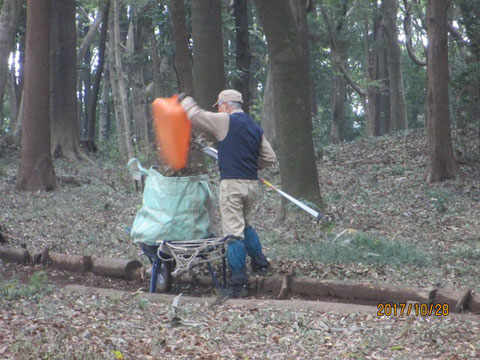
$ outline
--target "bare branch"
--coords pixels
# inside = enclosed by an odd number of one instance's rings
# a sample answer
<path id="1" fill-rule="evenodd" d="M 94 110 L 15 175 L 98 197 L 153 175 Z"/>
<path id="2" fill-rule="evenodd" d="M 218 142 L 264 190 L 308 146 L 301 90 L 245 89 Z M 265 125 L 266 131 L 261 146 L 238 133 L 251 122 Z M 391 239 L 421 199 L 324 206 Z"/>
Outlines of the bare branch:
<path id="1" fill-rule="evenodd" d="M 367 95 L 366 91 L 357 85 L 343 65 L 341 60 L 338 55 L 338 49 L 333 33 L 332 27 L 327 13 L 322 3 L 320 3 L 319 6 L 326 25 L 331 45 L 332 55 L 332 60 L 338 67 L 345 79 L 349 84 L 361 97 L 365 97 Z"/>
<path id="2" fill-rule="evenodd" d="M 406 45 L 407 51 L 410 57 L 414 63 L 420 66 L 426 66 L 427 62 L 424 60 L 419 59 L 415 54 L 412 43 L 411 32 L 411 20 L 410 5 L 407 0 L 403 0 L 404 5 L 405 9 L 405 15 L 403 24 L 404 26 L 404 30 L 406 38 Z"/>
<path id="3" fill-rule="evenodd" d="M 101 22 L 103 13 L 105 9 L 97 14 L 97 16 L 90 26 L 89 25 L 89 29 L 87 33 L 83 39 L 79 49 L 78 48 L 77 55 L 77 61 L 80 62 L 83 58 L 84 57 L 89 45 L 90 45 L 96 32 L 97 32 Z"/>

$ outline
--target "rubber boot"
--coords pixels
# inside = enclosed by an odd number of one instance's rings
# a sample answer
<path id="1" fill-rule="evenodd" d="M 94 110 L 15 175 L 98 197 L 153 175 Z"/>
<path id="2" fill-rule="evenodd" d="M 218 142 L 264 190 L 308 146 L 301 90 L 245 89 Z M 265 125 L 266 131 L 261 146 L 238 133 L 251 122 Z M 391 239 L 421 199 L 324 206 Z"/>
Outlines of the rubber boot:
<path id="1" fill-rule="evenodd" d="M 249 226 L 244 228 L 244 237 L 245 247 L 248 254 L 251 258 L 252 271 L 256 273 L 262 274 L 266 274 L 270 266 L 268 261 L 262 252 L 260 241 L 257 233 L 253 227 Z"/>
<path id="2" fill-rule="evenodd" d="M 227 256 L 230 272 L 231 273 L 229 285 L 226 289 L 219 289 L 220 296 L 236 298 L 249 296 L 247 287 L 248 279 L 245 269 L 246 263 L 246 253 L 245 246 L 242 240 L 236 240 L 228 245 L 227 252 Z"/>

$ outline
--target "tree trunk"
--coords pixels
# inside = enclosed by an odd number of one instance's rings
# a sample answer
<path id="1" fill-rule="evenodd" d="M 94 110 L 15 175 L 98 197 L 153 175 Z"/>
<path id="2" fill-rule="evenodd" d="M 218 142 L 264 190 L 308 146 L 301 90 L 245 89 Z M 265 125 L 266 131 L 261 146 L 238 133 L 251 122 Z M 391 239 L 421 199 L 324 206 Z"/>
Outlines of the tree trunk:
<path id="1" fill-rule="evenodd" d="M 476 16 L 472 16 L 472 14 L 479 14 L 480 10 L 480 5 L 478 1 L 464 0 L 460 0 L 460 8 L 463 16 L 462 18 L 462 22 L 465 27 L 466 33 L 469 39 L 469 48 L 472 54 L 472 59 L 467 62 L 474 63 L 480 64 L 480 17 Z M 480 84 L 477 80 L 476 84 L 471 84 L 469 93 L 470 101 L 474 105 L 471 111 L 473 119 L 477 119 L 478 125 L 478 150 L 480 156 Z"/>
<path id="2" fill-rule="evenodd" d="M 13 47 L 14 40 L 14 36 L 18 23 L 20 11 L 22 7 L 22 0 L 4 0 L 0 16 L 0 114 L 2 114 L 4 94 L 5 94 L 8 74 L 8 60 Z M 3 120 L 3 116 L 1 116 L 1 120 Z"/>
<path id="3" fill-rule="evenodd" d="M 187 31 L 185 6 L 183 0 L 170 0 L 172 26 L 173 30 L 173 37 L 175 45 L 175 64 L 179 90 L 193 96 L 194 85 L 193 83 L 192 58 L 189 47 L 189 36 Z"/>
<path id="4" fill-rule="evenodd" d="M 311 113 L 317 116 L 318 114 L 316 100 L 312 95 L 314 93 L 313 88 L 312 82 L 310 81 L 311 77 L 310 56 L 310 46 L 308 26 L 307 19 L 307 8 L 310 0 L 289 0 L 292 11 L 297 25 L 297 29 L 299 33 L 301 43 L 304 54 L 304 61 L 308 76 L 308 85 L 311 108 Z"/>
<path id="5" fill-rule="evenodd" d="M 122 115 L 120 120 L 123 124 L 123 133 L 118 133 L 119 137 L 124 137 L 125 151 L 124 155 L 129 158 L 133 158 L 135 154 L 132 143 L 131 134 L 130 118 L 129 113 L 128 106 L 126 85 L 124 79 L 123 65 L 121 60 L 120 39 L 120 32 L 118 0 L 111 0 L 114 14 L 113 31 L 113 41 L 112 45 L 114 53 L 115 67 L 114 67 L 119 99 L 118 105 L 120 106 L 119 112 L 116 113 Z"/>
<path id="6" fill-rule="evenodd" d="M 115 117 L 116 130 L 120 152 L 124 155 L 127 154 L 127 145 L 125 141 L 127 139 L 123 135 L 125 132 L 125 126 L 121 109 L 120 99 L 118 87 L 119 87 L 117 79 L 115 73 L 115 61 L 114 44 L 113 27 L 113 23 L 109 23 L 109 30 L 108 42 L 107 49 L 108 47 L 109 70 L 109 76 L 111 87 Z"/>
<path id="7" fill-rule="evenodd" d="M 19 25 L 18 38 L 19 36 L 18 47 L 18 59 L 19 57 L 18 66 L 18 95 L 22 94 L 24 85 L 25 59 L 26 35 L 26 31 L 21 29 L 23 24 L 26 29 L 26 12 L 21 10 Z M 21 107 L 21 101 L 19 105 Z M 20 113 L 20 107 L 19 110 Z"/>
<path id="8" fill-rule="evenodd" d="M 332 95 L 332 118 L 330 136 L 332 143 L 336 144 L 341 141 L 346 139 L 347 133 L 345 106 L 347 98 L 346 83 L 345 79 L 340 75 L 336 75 L 334 78 L 334 91 Z"/>
<path id="9" fill-rule="evenodd" d="M 192 68 L 192 57 L 188 46 L 189 40 L 185 18 L 186 14 L 183 0 L 170 0 L 171 10 L 172 14 L 171 18 L 173 30 L 173 36 L 175 44 L 175 65 L 179 90 L 193 96 L 194 86 Z M 207 169 L 204 154 L 201 148 L 195 141 L 191 141 L 189 152 L 189 157 L 186 168 L 182 172 L 182 174 L 199 174 L 206 173 Z M 192 138 L 195 138 L 199 135 L 195 129 L 192 133 Z"/>
<path id="10" fill-rule="evenodd" d="M 270 65 L 268 69 L 267 77 L 264 90 L 263 99 L 263 103 L 261 113 L 261 121 L 262 127 L 264 131 L 265 136 L 275 150 L 277 148 L 275 132 L 275 108 L 274 104 L 275 100 L 274 96 L 273 87 L 272 70 Z"/>
<path id="11" fill-rule="evenodd" d="M 134 21 L 133 36 L 133 49 L 132 59 L 134 54 L 137 61 L 133 61 L 130 68 L 131 76 L 133 115 L 137 145 L 145 155 L 148 150 L 149 141 L 148 136 L 148 119 L 150 118 L 147 105 L 147 97 L 146 88 L 144 80 L 144 67 L 146 55 L 144 47 L 148 40 L 147 37 L 152 26 L 151 20 L 145 13 L 147 9 L 143 8 L 134 12 L 135 17 Z"/>
<path id="12" fill-rule="evenodd" d="M 100 40 L 98 52 L 98 64 L 96 69 L 95 78 L 91 94 L 91 99 L 87 114 L 87 119 L 86 140 L 94 144 L 95 137 L 96 111 L 101 81 L 105 63 L 105 51 L 107 36 L 108 22 L 109 16 L 110 0 L 106 0 L 103 10 L 102 9 L 101 21 Z"/>
<path id="13" fill-rule="evenodd" d="M 288 0 L 256 0 L 255 3 L 267 40 L 273 78 L 273 87 L 275 99 L 275 123 L 281 181 L 283 189 L 294 196 L 308 200 L 323 208 L 323 203 L 320 191 L 313 146 L 311 112 L 308 83 L 308 74 L 305 65 L 304 53 L 301 46 L 296 24 Z"/>
<path id="14" fill-rule="evenodd" d="M 380 83 L 376 97 L 376 115 L 379 125 L 379 135 L 383 135 L 388 133 L 390 128 L 390 100 L 388 66 L 388 61 L 384 43 L 384 26 L 379 26 L 378 43 L 378 51 L 376 51 L 377 61 L 376 79 Z"/>
<path id="15" fill-rule="evenodd" d="M 55 156 L 63 157 L 71 159 L 76 158 L 85 158 L 79 146 L 79 126 L 77 97 L 76 36 L 75 13 L 75 0 L 52 0 L 51 64 L 50 82 L 51 100 L 50 104 L 51 114 L 51 137 L 52 153 Z"/>
<path id="16" fill-rule="evenodd" d="M 157 43 L 156 37 L 153 31 L 153 26 L 152 31 L 150 37 L 150 44 L 151 52 L 153 67 L 154 98 L 160 97 L 164 97 L 165 93 L 166 71 L 168 71 L 168 61 L 166 57 L 160 57 L 158 48 Z"/>
<path id="17" fill-rule="evenodd" d="M 110 128 L 108 119 L 109 107 L 109 93 L 110 89 L 109 84 L 110 76 L 109 71 L 107 66 L 104 73 L 104 79 L 102 83 L 102 87 L 100 103 L 99 125 L 98 130 L 98 139 L 99 143 L 105 142 L 105 139 L 109 138 L 109 132 Z"/>
<path id="18" fill-rule="evenodd" d="M 15 123 L 18 116 L 18 104 L 17 89 L 14 63 L 13 63 L 8 75 L 9 94 L 10 110 L 10 119 L 9 128 L 11 132 L 15 127 Z"/>
<path id="19" fill-rule="evenodd" d="M 427 11 L 427 28 L 428 44 L 427 53 L 427 96 L 428 106 L 427 110 L 428 120 L 427 128 L 428 146 L 428 162 L 426 180 L 429 183 L 454 178 L 457 167 L 452 149 L 449 113 L 449 94 L 448 47 L 447 24 L 447 14 L 448 0 L 428 0 Z"/>
<path id="20" fill-rule="evenodd" d="M 50 49 L 51 0 L 27 0 L 27 40 L 26 44 L 27 50 L 25 76 L 26 76 L 25 91 L 25 114 L 22 138 L 22 145 L 20 165 L 17 176 L 16 189 L 31 191 L 43 190 L 50 191 L 56 189 L 56 180 L 50 150 L 50 122 L 49 111 L 50 95 L 49 91 Z"/>
<path id="21" fill-rule="evenodd" d="M 84 135 L 88 126 L 88 109 L 90 108 L 91 100 L 91 94 L 92 90 L 91 85 L 91 66 L 92 54 L 90 46 L 88 46 L 83 61 L 80 72 L 81 76 L 81 80 L 79 89 L 80 95 L 81 100 L 82 98 L 83 106 L 80 106 L 80 110 L 81 134 Z"/>
<path id="22" fill-rule="evenodd" d="M 20 100 L 20 104 L 18 109 L 17 119 L 15 125 L 14 133 L 13 133 L 15 138 L 20 138 L 22 135 L 23 122 L 24 112 L 24 89 L 21 94 Z"/>
<path id="23" fill-rule="evenodd" d="M 403 80 L 403 76 L 401 60 L 401 49 L 398 40 L 397 18 L 398 6 L 398 0 L 383 0 L 386 45 L 387 61 L 389 80 L 390 107 L 391 131 L 407 130 L 406 104 Z"/>
<path id="24" fill-rule="evenodd" d="M 194 80 L 196 99 L 201 108 L 210 109 L 217 99 L 218 95 L 225 87 L 226 82 L 225 78 L 223 48 L 222 33 L 221 0 L 204 0 L 191 2 L 193 46 Z"/>
<path id="25" fill-rule="evenodd" d="M 373 84 L 373 82 L 379 79 L 378 73 L 379 49 L 380 51 L 379 42 L 379 34 L 380 20 L 375 12 L 373 24 L 373 41 L 374 46 L 372 47 L 369 40 L 369 27 L 368 20 L 365 20 L 364 31 L 364 41 L 366 65 L 365 66 L 365 76 L 370 85 L 367 85 L 367 93 L 365 101 L 367 105 L 366 111 L 367 119 L 367 136 L 378 136 L 382 134 L 381 131 L 382 126 L 379 114 L 379 89 L 377 85 Z"/>
<path id="26" fill-rule="evenodd" d="M 238 77 L 235 79 L 234 86 L 237 90 L 241 92 L 243 97 L 243 110 L 249 114 L 250 96 L 250 62 L 251 58 L 250 53 L 248 23 L 248 0 L 234 0 L 234 13 L 236 32 L 236 65 L 238 73 Z"/>

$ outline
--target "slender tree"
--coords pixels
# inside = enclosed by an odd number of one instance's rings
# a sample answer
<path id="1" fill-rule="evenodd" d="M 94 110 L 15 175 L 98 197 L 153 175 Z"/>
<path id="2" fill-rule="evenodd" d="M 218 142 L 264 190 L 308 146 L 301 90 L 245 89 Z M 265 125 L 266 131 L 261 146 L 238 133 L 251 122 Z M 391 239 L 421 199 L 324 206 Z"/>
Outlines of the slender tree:
<path id="1" fill-rule="evenodd" d="M 265 136 L 275 150 L 277 147 L 275 128 L 275 108 L 274 104 L 275 100 L 273 89 L 273 81 L 272 74 L 271 65 L 269 65 L 267 74 L 267 78 L 265 83 L 263 97 L 263 101 L 261 113 L 261 121 L 262 127 L 264 131 Z"/>
<path id="2" fill-rule="evenodd" d="M 147 6 L 142 7 L 133 11 L 133 39 L 133 46 L 127 47 L 131 60 L 131 64 L 129 68 L 131 78 L 132 94 L 132 112 L 133 116 L 135 133 L 137 144 L 145 153 L 148 149 L 148 120 L 150 118 L 147 105 L 147 96 L 144 78 L 144 70 L 147 56 L 145 49 L 152 26 L 151 16 L 149 13 L 150 8 L 147 3 Z"/>
<path id="3" fill-rule="evenodd" d="M 404 88 L 402 64 L 401 63 L 401 49 L 398 40 L 397 15 L 398 11 L 398 0 L 383 0 L 384 17 L 386 45 L 386 49 L 389 83 L 389 97 L 390 108 L 391 130 L 395 131 L 407 129 L 406 105 Z"/>
<path id="4" fill-rule="evenodd" d="M 14 40 L 14 36 L 17 26 L 22 5 L 22 0 L 4 0 L 0 16 L 0 118 L 0 126 L 3 119 L 2 109 L 3 105 L 3 100 L 6 88 L 8 72 L 8 59 L 12 50 Z"/>
<path id="5" fill-rule="evenodd" d="M 282 187 L 288 192 L 295 196 L 309 200 L 323 207 L 323 203 L 320 191 L 313 147 L 308 75 L 305 66 L 304 52 L 301 46 L 296 24 L 288 0 L 256 0 L 255 5 L 267 39 L 269 56 L 271 61 L 271 69 L 273 77 L 273 87 L 275 99 L 274 105 L 276 121 L 275 122 Z"/>
<path id="6" fill-rule="evenodd" d="M 233 4 L 236 32 L 236 64 L 238 75 L 234 83 L 235 88 L 242 93 L 244 102 L 243 108 L 245 112 L 249 113 L 250 97 L 250 90 L 249 86 L 250 82 L 250 62 L 251 58 L 250 53 L 248 19 L 248 0 L 234 0 L 234 6 Z"/>
<path id="7" fill-rule="evenodd" d="M 76 37 L 75 14 L 75 0 L 52 0 L 51 64 L 50 80 L 51 96 L 51 135 L 52 153 L 56 156 L 71 158 L 86 158 L 79 146 L 79 125 L 77 96 Z"/>
<path id="8" fill-rule="evenodd" d="M 226 81 L 225 77 L 224 64 L 222 33 L 221 0 L 191 1 L 193 45 L 194 78 L 196 99 L 201 107 L 209 109 L 216 100 L 218 95 L 225 87 Z"/>
<path id="9" fill-rule="evenodd" d="M 179 91 L 184 92 L 190 95 L 193 95 L 194 86 L 192 68 L 192 58 L 188 43 L 189 43 L 189 37 L 186 24 L 186 12 L 183 0 L 170 0 L 170 5 L 172 14 L 171 17 L 173 32 L 173 37 L 175 45 L 175 66 L 177 77 Z M 183 172 L 190 174 L 201 174 L 207 172 L 206 164 L 204 154 L 200 146 L 195 141 L 191 141 L 187 165 Z M 194 129 L 192 138 L 196 138 L 199 134 Z"/>
<path id="10" fill-rule="evenodd" d="M 194 88 L 192 66 L 192 58 L 189 46 L 189 37 L 186 24 L 186 15 L 185 6 L 183 0 L 170 0 L 171 17 L 173 32 L 173 36 L 175 47 L 175 66 L 180 92 L 184 92 L 188 94 L 193 95 Z"/>
<path id="11" fill-rule="evenodd" d="M 27 30 L 25 75 L 26 79 L 25 85 L 24 116 L 22 139 L 21 159 L 17 177 L 16 188 L 20 190 L 43 190 L 50 191 L 56 189 L 56 182 L 50 149 L 50 120 L 49 113 L 50 96 L 49 92 L 50 64 L 50 29 L 52 8 L 51 0 L 27 0 Z"/>
<path id="12" fill-rule="evenodd" d="M 451 137 L 449 113 L 449 93 L 448 45 L 447 26 L 447 14 L 448 0 L 428 0 L 427 11 L 427 33 L 428 37 L 427 60 L 427 126 L 428 148 L 428 163 L 426 179 L 427 183 L 453 178 L 457 167 L 453 152 Z"/>
<path id="13" fill-rule="evenodd" d="M 110 104 L 109 100 L 110 92 L 110 81 L 109 67 L 107 66 L 104 73 L 104 78 L 102 82 L 102 89 L 100 103 L 99 119 L 98 136 L 98 140 L 100 143 L 109 137 L 111 124 L 110 123 Z"/>
<path id="14" fill-rule="evenodd" d="M 98 53 L 98 64 L 96 68 L 95 75 L 94 84 L 93 84 L 91 100 L 89 106 L 87 116 L 87 125 L 85 137 L 87 141 L 91 142 L 92 147 L 93 146 L 95 134 L 96 112 L 102 77 L 104 71 L 106 54 L 105 54 L 107 35 L 108 24 L 110 4 L 110 0 L 106 0 L 100 16 L 101 21 L 100 38 Z"/>
<path id="15" fill-rule="evenodd" d="M 117 88 L 117 94 L 119 98 L 119 101 L 115 103 L 117 116 L 120 115 L 120 119 L 116 121 L 122 123 L 122 127 L 117 127 L 118 136 L 121 138 L 122 150 L 128 158 L 134 158 L 134 150 L 131 137 L 130 117 L 128 107 L 127 90 L 124 78 L 125 76 L 121 57 L 120 42 L 120 12 L 118 0 L 112 0 L 113 18 L 113 33 L 110 39 L 114 41 L 109 44 L 112 47 L 114 59 L 114 65 L 111 69 L 115 71 L 115 75 L 111 70 L 110 77 L 115 76 L 115 85 Z"/>
<path id="16" fill-rule="evenodd" d="M 330 132 L 330 139 L 334 144 L 346 139 L 347 134 L 346 113 L 347 87 L 347 83 L 336 62 L 332 61 L 332 65 L 334 68 L 333 85 L 333 89 L 331 105 L 332 113 Z M 346 16 L 350 0 L 342 0 L 342 2 L 338 4 L 338 9 L 335 13 L 335 26 L 332 26 L 332 32 L 331 36 L 335 39 L 336 51 L 338 58 L 345 59 L 346 57 L 348 46 L 347 42 L 343 40 L 346 29 Z"/>

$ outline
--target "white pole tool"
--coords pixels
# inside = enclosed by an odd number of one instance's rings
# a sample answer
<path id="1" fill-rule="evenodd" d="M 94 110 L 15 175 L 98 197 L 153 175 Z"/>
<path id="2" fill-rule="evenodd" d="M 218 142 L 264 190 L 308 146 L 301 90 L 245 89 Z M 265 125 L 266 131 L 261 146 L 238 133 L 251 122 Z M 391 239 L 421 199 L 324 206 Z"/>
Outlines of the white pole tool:
<path id="1" fill-rule="evenodd" d="M 290 201 L 317 219 L 325 217 L 322 214 L 306 205 L 301 202 L 290 195 L 279 189 L 273 185 L 269 182 L 260 178 L 259 177 L 259 181 L 263 184 L 271 188 Z M 218 160 L 218 152 L 215 148 L 211 147 L 206 147 L 202 149 L 205 153 Z"/>

